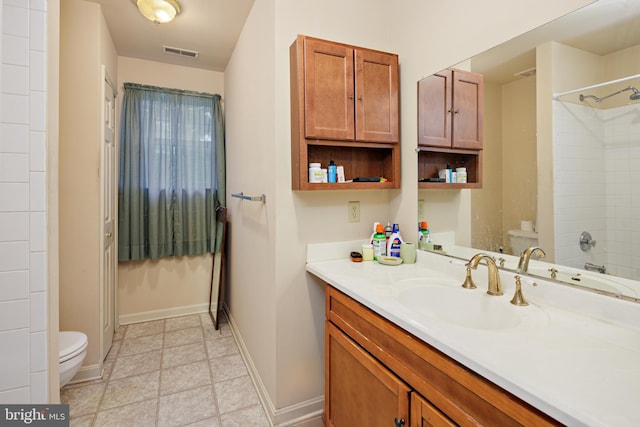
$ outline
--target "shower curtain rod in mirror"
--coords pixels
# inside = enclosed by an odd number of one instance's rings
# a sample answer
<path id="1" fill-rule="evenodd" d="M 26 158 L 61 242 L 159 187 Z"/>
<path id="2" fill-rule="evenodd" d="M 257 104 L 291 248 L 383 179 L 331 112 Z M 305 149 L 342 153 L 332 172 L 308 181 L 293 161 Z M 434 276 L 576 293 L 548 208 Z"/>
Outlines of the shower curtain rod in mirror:
<path id="1" fill-rule="evenodd" d="M 613 84 L 635 79 L 640 78 L 640 74 L 636 74 L 634 75 L 622 78 L 601 83 L 572 90 L 564 92 L 556 93 L 553 94 L 553 99 L 556 100 L 563 96 L 573 94 L 582 91 L 589 90 Z"/>

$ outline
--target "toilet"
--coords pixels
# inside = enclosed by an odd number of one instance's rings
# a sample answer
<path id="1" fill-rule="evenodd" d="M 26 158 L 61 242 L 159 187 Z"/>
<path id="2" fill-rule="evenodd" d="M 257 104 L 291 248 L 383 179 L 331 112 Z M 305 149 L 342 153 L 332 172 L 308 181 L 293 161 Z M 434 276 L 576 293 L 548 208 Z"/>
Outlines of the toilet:
<path id="1" fill-rule="evenodd" d="M 59 334 L 59 364 L 60 388 L 67 384 L 76 374 L 82 365 L 86 355 L 86 349 L 88 344 L 88 340 L 85 333 L 74 331 L 61 331 Z"/>
<path id="2" fill-rule="evenodd" d="M 510 241 L 510 245 L 512 250 L 512 255 L 519 256 L 526 248 L 533 246 L 538 246 L 538 233 L 534 231 L 514 230 L 509 230 L 508 233 Z"/>

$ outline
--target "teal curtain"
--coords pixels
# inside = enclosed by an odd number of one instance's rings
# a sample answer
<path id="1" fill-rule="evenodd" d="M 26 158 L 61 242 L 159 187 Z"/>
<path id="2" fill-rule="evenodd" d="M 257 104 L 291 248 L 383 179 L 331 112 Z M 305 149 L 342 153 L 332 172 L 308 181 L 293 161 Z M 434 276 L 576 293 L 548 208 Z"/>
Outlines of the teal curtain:
<path id="1" fill-rule="evenodd" d="M 219 228 L 216 224 L 216 207 L 226 205 L 224 130 L 220 96 L 194 92 L 125 83 L 120 132 L 118 189 L 119 193 L 118 257 L 120 261 L 150 259 L 171 256 L 197 255 L 216 251 L 216 238 Z"/>

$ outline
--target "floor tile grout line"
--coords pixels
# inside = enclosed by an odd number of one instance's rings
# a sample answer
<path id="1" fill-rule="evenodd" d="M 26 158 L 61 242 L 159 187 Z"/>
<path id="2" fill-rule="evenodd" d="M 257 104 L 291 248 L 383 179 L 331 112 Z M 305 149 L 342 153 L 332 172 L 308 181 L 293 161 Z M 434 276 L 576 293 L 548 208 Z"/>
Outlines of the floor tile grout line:
<path id="1" fill-rule="evenodd" d="M 166 330 L 166 319 L 164 319 L 163 324 L 163 330 L 161 350 L 160 359 L 160 366 L 159 373 L 157 394 L 156 401 L 156 410 L 155 425 L 159 427 L 160 419 L 160 408 L 161 404 L 160 399 L 161 399 L 162 379 L 163 377 L 162 372 L 163 368 L 162 366 L 164 357 Z"/>
<path id="2" fill-rule="evenodd" d="M 202 328 L 203 338 L 205 338 L 205 352 L 207 359 L 207 365 L 211 384 L 211 388 L 213 397 L 216 407 L 216 418 L 218 425 L 222 426 L 219 401 L 214 381 L 214 378 L 211 365 L 211 360 L 208 347 L 206 344 L 205 329 L 205 325 L 201 316 L 200 321 Z M 210 325 L 213 326 L 213 321 Z"/>

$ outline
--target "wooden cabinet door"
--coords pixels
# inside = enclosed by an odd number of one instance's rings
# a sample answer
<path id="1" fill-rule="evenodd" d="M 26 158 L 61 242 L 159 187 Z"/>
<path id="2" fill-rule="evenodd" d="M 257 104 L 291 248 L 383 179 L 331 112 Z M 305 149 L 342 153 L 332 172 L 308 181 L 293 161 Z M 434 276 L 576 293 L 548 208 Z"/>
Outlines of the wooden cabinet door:
<path id="1" fill-rule="evenodd" d="M 433 405 L 414 392 L 411 396 L 411 422 L 410 427 L 453 427 L 457 425 Z"/>
<path id="2" fill-rule="evenodd" d="M 404 420 L 403 426 L 408 426 L 410 388 L 349 338 L 333 324 L 327 321 L 325 327 L 325 427 L 353 427 L 357 426 L 378 427 L 392 427 L 397 425 L 396 420 Z"/>
<path id="3" fill-rule="evenodd" d="M 304 75 L 305 137 L 311 139 L 353 140 L 355 135 L 354 122 L 354 84 L 353 49 L 347 46 L 314 39 L 305 39 L 304 46 Z"/>
<path id="4" fill-rule="evenodd" d="M 399 118 L 398 71 L 398 56 L 365 49 L 355 49 L 355 93 L 356 99 L 355 104 L 356 140 L 371 142 L 399 142 Z"/>
<path id="5" fill-rule="evenodd" d="M 478 74 L 457 70 L 453 71 L 453 92 L 452 101 L 453 115 L 452 148 L 477 149 L 482 149 L 483 127 L 483 76 Z"/>
<path id="6" fill-rule="evenodd" d="M 418 129 L 419 133 L 418 138 L 418 144 L 427 146 L 451 148 L 452 92 L 452 86 L 453 72 L 450 70 L 444 70 L 436 74 L 422 79 L 418 83 Z"/>
<path id="7" fill-rule="evenodd" d="M 426 146 L 448 148 L 473 149 L 478 150 L 482 149 L 483 119 L 483 79 L 482 75 L 459 70 L 446 70 L 420 80 L 418 84 L 418 132 L 418 144 Z"/>

